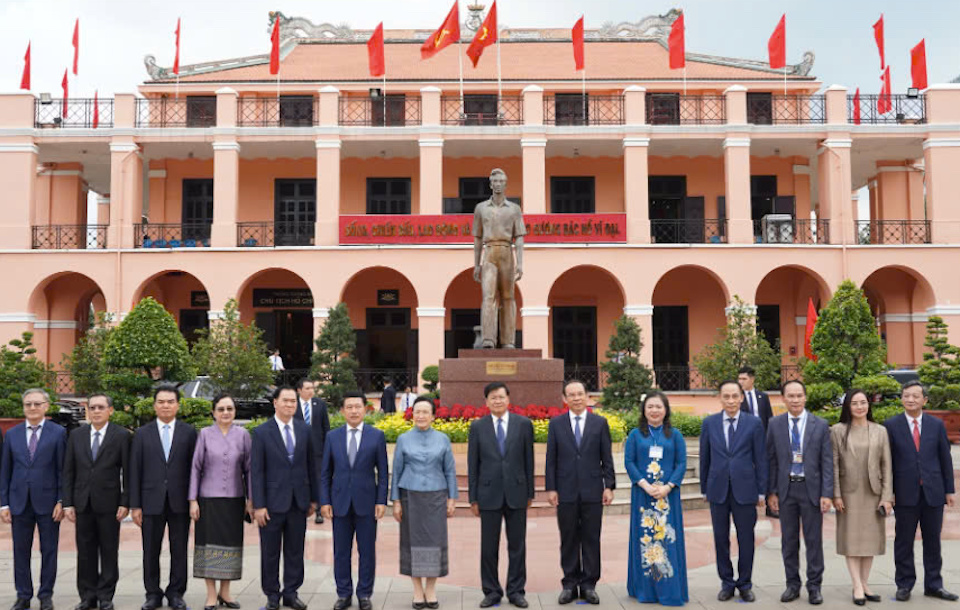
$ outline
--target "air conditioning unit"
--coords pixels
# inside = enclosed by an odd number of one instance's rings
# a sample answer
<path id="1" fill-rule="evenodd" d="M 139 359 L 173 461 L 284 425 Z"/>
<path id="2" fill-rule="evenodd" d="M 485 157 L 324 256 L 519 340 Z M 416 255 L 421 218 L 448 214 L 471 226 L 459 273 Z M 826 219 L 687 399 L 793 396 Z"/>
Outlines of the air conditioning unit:
<path id="1" fill-rule="evenodd" d="M 763 217 L 761 221 L 762 234 L 764 239 L 764 243 L 794 243 L 793 227 L 794 229 L 793 217 L 789 214 L 768 214 Z"/>

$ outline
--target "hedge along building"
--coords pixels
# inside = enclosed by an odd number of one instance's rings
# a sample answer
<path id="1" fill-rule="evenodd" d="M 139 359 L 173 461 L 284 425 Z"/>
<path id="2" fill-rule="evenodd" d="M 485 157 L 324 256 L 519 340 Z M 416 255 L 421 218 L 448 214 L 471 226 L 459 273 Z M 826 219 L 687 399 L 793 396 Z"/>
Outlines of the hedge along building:
<path id="1" fill-rule="evenodd" d="M 93 100 L 44 100 L 20 93 L 0 96 L 0 179 L 7 203 L 0 210 L 0 243 L 10 289 L 0 296 L 0 331 L 6 339 L 31 329 L 42 357 L 57 364 L 86 329 L 91 308 L 123 317 L 142 296 L 155 296 L 175 317 L 186 335 L 218 318 L 227 299 L 237 298 L 244 321 L 257 321 L 292 369 L 308 366 L 311 343 L 334 303 L 345 301 L 358 333 L 358 355 L 369 389 L 382 370 L 405 377 L 472 343 L 480 290 L 472 280 L 471 211 L 488 193 L 488 172 L 498 166 L 508 173 L 507 197 L 521 203 L 530 230 L 519 291 L 518 344 L 565 360 L 569 371 L 598 386 L 597 371 L 616 318 L 624 313 L 639 321 L 646 347 L 642 355 L 666 390 L 698 386 L 688 361 L 713 339 L 735 294 L 756 308 L 762 329 L 783 345 L 785 367 L 801 352 L 807 300 L 823 304 L 844 277 L 864 287 L 889 348 L 889 360 L 903 365 L 921 361 L 924 322 L 930 313 L 944 316 L 960 342 L 960 289 L 950 264 L 960 252 L 960 86 L 939 85 L 917 95 L 893 95 L 894 112 L 879 115 L 874 96 L 860 96 L 860 124 L 854 124 L 853 97 L 840 85 L 825 88 L 811 74 L 812 52 L 784 73 L 757 61 L 689 54 L 685 89 L 679 71 L 668 70 L 667 34 L 676 13 L 586 33 L 586 98 L 572 60 L 569 30 L 502 30 L 502 95 L 498 95 L 495 48 L 464 74 L 464 97 L 459 96 L 457 47 L 421 62 L 418 50 L 428 30 L 386 31 L 389 83 L 368 76 L 365 42 L 372 33 L 281 16 L 281 81 L 270 75 L 268 55 L 182 66 L 179 83 L 148 55 L 149 80 L 132 93 L 99 100 L 99 126 L 92 128 Z M 869 186 L 869 216 L 859 217 L 856 191 Z M 100 195 L 96 224 L 86 215 L 86 192 Z"/>

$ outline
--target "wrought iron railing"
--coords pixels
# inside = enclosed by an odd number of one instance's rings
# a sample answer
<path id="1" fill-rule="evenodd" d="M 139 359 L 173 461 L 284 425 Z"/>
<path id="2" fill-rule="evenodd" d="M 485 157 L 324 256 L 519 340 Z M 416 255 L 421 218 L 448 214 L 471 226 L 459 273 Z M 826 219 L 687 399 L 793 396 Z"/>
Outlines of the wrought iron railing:
<path id="1" fill-rule="evenodd" d="M 441 96 L 441 122 L 445 125 L 474 126 L 493 126 L 516 125 L 523 124 L 523 97 L 516 95 L 506 95 L 502 96 L 490 95 L 483 103 L 479 103 L 468 96 L 463 100 L 458 96 Z"/>
<path id="2" fill-rule="evenodd" d="M 624 97 L 620 95 L 587 95 L 585 102 L 582 94 L 560 94 L 544 96 L 544 123 L 548 125 L 620 125 L 624 123 Z"/>
<path id="3" fill-rule="evenodd" d="M 857 243 L 864 245 L 891 244 L 931 244 L 931 233 L 930 220 L 869 220 L 867 221 L 857 221 L 856 234 Z"/>
<path id="4" fill-rule="evenodd" d="M 216 126 L 216 97 L 210 97 L 186 96 L 177 98 L 164 97 L 138 98 L 136 106 L 136 126 L 144 128 L 175 128 L 179 127 L 196 128 L 207 128 Z"/>
<path id="5" fill-rule="evenodd" d="M 355 374 L 357 384 L 361 391 L 373 393 L 382 391 L 387 380 L 391 380 L 394 387 L 401 390 L 408 385 L 412 387 L 417 386 L 418 372 L 414 369 L 356 369 Z"/>
<path id="6" fill-rule="evenodd" d="M 651 223 L 651 242 L 656 243 L 701 244 L 705 243 L 714 244 L 727 243 L 726 219 L 653 219 Z"/>
<path id="7" fill-rule="evenodd" d="M 166 223 L 145 223 L 134 225 L 135 235 L 135 248 L 185 248 L 208 247 L 210 243 L 211 224 L 206 223 L 190 223 L 186 224 Z"/>
<path id="8" fill-rule="evenodd" d="M 654 375 L 654 385 L 659 389 L 665 391 L 676 391 L 707 390 L 714 389 L 703 378 L 695 367 L 672 365 L 655 365 L 653 369 Z"/>
<path id="9" fill-rule="evenodd" d="M 275 97 L 242 97 L 238 99 L 238 113 L 237 117 L 238 125 L 244 127 L 310 127 L 318 124 L 318 99 L 308 96 L 283 96 L 279 98 Z"/>
<path id="10" fill-rule="evenodd" d="M 107 247 L 107 239 L 108 225 L 45 225 L 32 227 L 32 249 L 103 249 Z"/>
<path id="11" fill-rule="evenodd" d="M 793 219 L 768 223 L 765 228 L 762 220 L 753 220 L 755 243 L 774 244 L 830 244 L 829 219 L 810 220 L 806 219 Z"/>
<path id="12" fill-rule="evenodd" d="M 339 124 L 343 126 L 386 126 L 390 127 L 415 126 L 421 124 L 421 99 L 418 95 L 389 95 L 378 98 L 345 96 L 340 98 L 339 105 Z"/>
<path id="13" fill-rule="evenodd" d="M 574 365 L 576 366 L 565 366 L 564 371 L 564 382 L 575 380 L 582 382 L 588 392 L 598 392 L 602 390 L 608 378 L 608 374 L 601 369 L 598 365 L 586 366 Z"/>
<path id="14" fill-rule="evenodd" d="M 804 94 L 773 94 L 769 96 L 747 96 L 747 123 L 761 125 L 808 124 L 822 124 L 826 122 L 826 103 L 825 96 L 821 94 L 808 95 Z"/>
<path id="15" fill-rule="evenodd" d="M 237 223 L 237 246 L 242 247 L 271 247 L 294 246 L 309 246 L 314 244 L 315 222 L 289 222 L 260 221 Z"/>
<path id="16" fill-rule="evenodd" d="M 114 100 L 109 98 L 96 100 L 84 98 L 78 99 L 68 99 L 66 103 L 66 112 L 64 112 L 64 102 L 62 98 L 46 100 L 39 99 L 35 101 L 35 128 L 104 128 L 113 127 L 114 121 Z"/>
<path id="17" fill-rule="evenodd" d="M 859 120 L 860 124 L 926 124 L 926 98 L 923 94 L 915 96 L 899 94 L 890 96 L 891 111 L 881 114 L 878 108 L 879 95 L 873 94 L 860 95 L 859 104 L 860 113 Z M 854 96 L 850 95 L 848 99 L 848 123 L 856 123 L 855 104 Z"/>
<path id="18" fill-rule="evenodd" d="M 701 125 L 724 124 L 726 121 L 724 96 L 718 95 L 697 95 L 663 94 L 651 93 L 646 96 L 646 123 L 652 125 L 684 125 L 697 124 Z"/>

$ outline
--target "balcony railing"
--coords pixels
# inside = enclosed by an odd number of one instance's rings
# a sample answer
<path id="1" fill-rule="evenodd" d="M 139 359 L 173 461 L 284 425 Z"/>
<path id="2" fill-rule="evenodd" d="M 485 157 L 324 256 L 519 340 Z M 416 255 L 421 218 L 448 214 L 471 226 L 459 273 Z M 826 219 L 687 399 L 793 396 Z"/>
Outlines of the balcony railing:
<path id="1" fill-rule="evenodd" d="M 652 125 L 709 125 L 722 124 L 726 122 L 724 97 L 720 95 L 686 95 L 666 93 L 649 93 L 646 98 L 646 123 Z"/>
<path id="2" fill-rule="evenodd" d="M 309 246 L 314 244 L 315 222 L 288 222 L 259 221 L 237 223 L 237 246 L 242 247 L 271 247 L 294 246 Z"/>
<path id="3" fill-rule="evenodd" d="M 32 227 L 32 249 L 103 249 L 107 247 L 107 233 L 108 225 L 46 225 Z"/>
<path id="4" fill-rule="evenodd" d="M 748 123 L 759 125 L 816 124 L 822 124 L 826 122 L 826 103 L 825 96 L 821 94 L 810 95 L 800 94 L 773 94 L 769 95 L 761 94 L 747 94 L 747 119 Z"/>
<path id="5" fill-rule="evenodd" d="M 94 99 L 68 99 L 66 105 L 66 112 L 64 116 L 64 99 L 52 99 L 47 102 L 36 100 L 35 105 L 35 128 L 81 128 L 112 127 L 114 123 L 114 99 L 99 99 L 95 103 Z"/>
<path id="6" fill-rule="evenodd" d="M 177 98 L 162 97 L 156 98 L 138 98 L 136 106 L 136 127 L 149 128 L 176 128 L 180 127 L 195 128 L 203 128 L 216 127 L 216 98 L 211 96 L 186 96 Z"/>
<path id="7" fill-rule="evenodd" d="M 280 98 L 274 97 L 242 97 L 238 99 L 238 113 L 237 117 L 238 125 L 244 127 L 310 127 L 318 124 L 318 99 L 308 96 L 281 96 Z"/>
<path id="8" fill-rule="evenodd" d="M 878 102 L 879 96 L 875 94 L 860 95 L 860 115 L 859 120 L 861 124 L 926 124 L 926 100 L 925 95 L 912 96 L 899 94 L 889 96 L 892 108 L 889 112 L 881 114 L 878 109 Z M 855 123 L 854 96 L 848 96 L 848 123 Z"/>
<path id="9" fill-rule="evenodd" d="M 651 242 L 659 244 L 671 243 L 680 244 L 712 244 L 727 243 L 726 219 L 653 219 L 651 223 Z"/>
<path id="10" fill-rule="evenodd" d="M 147 223 L 134 225 L 135 233 L 135 248 L 192 248 L 210 246 L 210 239 L 211 225 L 206 223 L 173 224 L 169 223 Z"/>
<path id="11" fill-rule="evenodd" d="M 544 123 L 548 125 L 574 125 L 578 126 L 589 125 L 620 125 L 624 123 L 624 99 L 622 95 L 587 95 L 585 101 L 582 94 L 557 94 L 544 97 Z"/>
<path id="12" fill-rule="evenodd" d="M 772 244 L 830 244 L 829 219 L 806 220 L 794 220 L 769 223 L 765 228 L 761 220 L 753 220 L 755 243 Z"/>
<path id="13" fill-rule="evenodd" d="M 931 243 L 930 221 L 924 220 L 913 221 L 909 220 L 870 220 L 866 221 L 857 221 L 856 234 L 857 243 L 863 245 L 896 244 L 927 244 Z"/>
<path id="14" fill-rule="evenodd" d="M 396 95 L 389 94 L 384 97 L 377 98 L 363 97 L 341 97 L 339 101 L 339 124 L 343 126 L 386 126 L 391 127 L 414 126 L 421 124 L 421 100 L 420 96 Z"/>
<path id="15" fill-rule="evenodd" d="M 445 125 L 474 126 L 491 126 L 520 125 L 523 121 L 523 96 L 512 95 L 499 96 L 495 95 L 484 95 L 482 96 L 466 96 L 463 100 L 458 96 L 441 96 L 441 122 Z"/>

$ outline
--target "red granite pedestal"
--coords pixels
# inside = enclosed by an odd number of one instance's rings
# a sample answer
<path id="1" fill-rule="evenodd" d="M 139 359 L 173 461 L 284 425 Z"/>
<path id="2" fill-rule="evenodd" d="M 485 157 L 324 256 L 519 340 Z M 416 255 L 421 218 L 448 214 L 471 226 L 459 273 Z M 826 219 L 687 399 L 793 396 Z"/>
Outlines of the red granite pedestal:
<path id="1" fill-rule="evenodd" d="M 483 387 L 493 381 L 503 381 L 510 389 L 510 403 L 524 406 L 532 404 L 558 407 L 562 404 L 563 360 L 555 358 L 543 358 L 541 349 L 460 349 L 457 358 L 440 359 L 439 372 L 441 404 L 448 407 L 456 404 L 480 406 L 484 404 Z"/>

